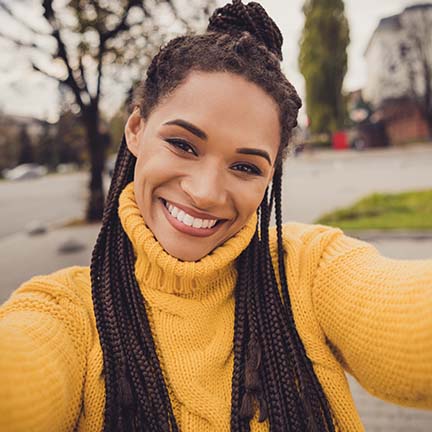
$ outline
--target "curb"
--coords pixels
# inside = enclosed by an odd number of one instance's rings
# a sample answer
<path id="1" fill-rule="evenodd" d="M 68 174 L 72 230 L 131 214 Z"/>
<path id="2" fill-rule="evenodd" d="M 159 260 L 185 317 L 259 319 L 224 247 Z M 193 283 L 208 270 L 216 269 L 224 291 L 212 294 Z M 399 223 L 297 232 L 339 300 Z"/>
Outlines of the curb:
<path id="1" fill-rule="evenodd" d="M 432 240 L 432 231 L 417 231 L 395 230 L 360 230 L 356 231 L 344 231 L 347 235 L 358 239 L 367 241 L 380 240 L 404 240 L 423 241 Z"/>

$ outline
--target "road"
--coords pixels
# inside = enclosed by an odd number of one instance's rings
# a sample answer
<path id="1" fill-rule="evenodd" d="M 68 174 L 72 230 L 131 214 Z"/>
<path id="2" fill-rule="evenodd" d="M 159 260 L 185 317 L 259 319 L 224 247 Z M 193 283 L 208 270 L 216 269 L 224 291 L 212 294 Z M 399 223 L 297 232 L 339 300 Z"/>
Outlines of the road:
<path id="1" fill-rule="evenodd" d="M 2 210 L 0 216 L 0 240 L 5 237 L 23 231 L 30 222 L 37 221 L 46 224 L 82 217 L 85 210 L 87 175 L 80 173 L 62 174 L 49 175 L 41 178 L 15 182 L 5 181 L 0 181 L 0 206 Z"/>

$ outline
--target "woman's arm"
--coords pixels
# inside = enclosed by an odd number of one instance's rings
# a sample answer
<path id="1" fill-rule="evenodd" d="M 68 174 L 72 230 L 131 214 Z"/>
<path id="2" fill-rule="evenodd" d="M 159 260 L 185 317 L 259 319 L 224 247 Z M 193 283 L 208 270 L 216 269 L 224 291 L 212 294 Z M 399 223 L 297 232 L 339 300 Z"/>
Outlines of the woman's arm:
<path id="1" fill-rule="evenodd" d="M 405 261 L 388 259 L 380 255 L 373 246 L 340 234 L 325 249 L 314 281 L 312 294 L 314 306 L 319 322 L 334 353 L 345 369 L 354 376 L 366 390 L 378 397 L 398 404 L 432 410 L 432 260 Z"/>
<path id="2" fill-rule="evenodd" d="M 81 407 L 81 398 L 89 339 L 89 325 L 85 310 L 80 304 L 80 300 L 68 285 L 69 274 L 66 269 L 52 275 L 36 277 L 21 286 L 0 309 L 0 430 L 9 432 L 18 431 L 70 431 L 74 429 Z"/>

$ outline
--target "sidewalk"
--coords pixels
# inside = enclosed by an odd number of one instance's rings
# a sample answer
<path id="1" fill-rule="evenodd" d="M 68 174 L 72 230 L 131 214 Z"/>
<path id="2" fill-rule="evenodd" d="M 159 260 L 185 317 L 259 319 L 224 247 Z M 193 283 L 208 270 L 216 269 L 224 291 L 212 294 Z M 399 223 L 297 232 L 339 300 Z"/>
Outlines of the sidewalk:
<path id="1" fill-rule="evenodd" d="M 10 293 L 20 285 L 34 275 L 50 273 L 58 269 L 73 265 L 89 265 L 93 247 L 100 228 L 99 224 L 81 226 L 48 230 L 46 234 L 31 236 L 24 234 L 18 234 L 7 237 L 1 241 L 2 255 L 0 259 L 0 272 L 2 281 L 0 291 L 0 303 L 6 300 Z M 366 432 L 428 432 L 432 430 L 432 412 L 422 411 L 404 408 L 381 401 L 368 394 L 349 376 L 350 385 L 355 402 L 365 426 Z M 369 233 L 360 234 L 354 233 L 354 237 L 359 237 L 375 244 L 382 254 L 394 258 L 432 258 L 432 236 L 428 233 L 417 233 L 416 238 L 406 233 L 387 238 L 381 231 L 378 237 L 375 231 L 375 238 Z M 59 253 L 58 248 L 66 242 L 71 245 L 79 243 L 83 248 L 72 253 Z"/>
<path id="2" fill-rule="evenodd" d="M 45 234 L 30 236 L 24 233 L 15 234 L 2 239 L 1 243 L 2 254 L 0 258 L 0 273 L 1 277 L 0 298 L 0 304 L 4 302 L 13 290 L 34 275 L 47 274 L 62 268 L 74 265 L 81 265 L 86 266 L 90 265 L 91 255 L 100 227 L 99 223 L 81 226 L 55 229 L 48 230 Z M 68 253 L 58 253 L 59 246 L 72 242 L 82 245 L 82 250 Z"/>
<path id="3" fill-rule="evenodd" d="M 328 159 L 332 161 L 339 160 L 345 160 L 355 158 L 383 157 L 389 159 L 395 156 L 428 155 L 432 154 L 432 143 L 421 143 L 417 144 L 412 144 L 404 146 L 386 147 L 373 147 L 360 151 L 352 149 L 340 150 L 336 150 L 323 148 L 315 149 L 307 149 L 299 154 L 298 158 L 311 159 L 321 159 L 323 160 Z"/>

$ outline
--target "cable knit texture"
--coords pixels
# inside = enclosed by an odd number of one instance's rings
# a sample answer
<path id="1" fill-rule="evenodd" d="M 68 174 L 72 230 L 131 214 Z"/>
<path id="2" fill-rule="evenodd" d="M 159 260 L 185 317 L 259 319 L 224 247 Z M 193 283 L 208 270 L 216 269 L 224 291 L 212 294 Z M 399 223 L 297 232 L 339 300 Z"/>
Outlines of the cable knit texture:
<path id="1" fill-rule="evenodd" d="M 364 430 L 351 397 L 344 370 L 349 372 L 372 394 L 398 404 L 432 410 L 432 260 L 404 261 L 383 258 L 372 245 L 345 236 L 340 230 L 322 226 L 291 223 L 284 225 L 283 234 L 288 282 L 296 325 L 308 355 L 331 406 L 337 430 L 351 432 Z M 255 215 L 238 234 L 198 262 L 182 262 L 168 255 L 145 225 L 135 201 L 132 182 L 122 192 L 119 209 L 121 222 L 133 245 L 136 257 L 135 273 L 144 297 L 157 349 L 177 420 L 183 432 L 229 431 L 233 361 L 234 289 L 236 279 L 235 260 L 248 244 L 254 232 L 256 221 Z M 22 285 L 0 309 L 0 431 L 101 431 L 103 423 L 104 393 L 102 354 L 93 313 L 89 267 L 70 267 L 49 275 L 35 277 Z M 254 418 L 251 431 L 268 431 L 268 423 L 259 424 Z M 276 264 L 276 236 L 273 229 L 270 237 L 273 260 Z"/>

